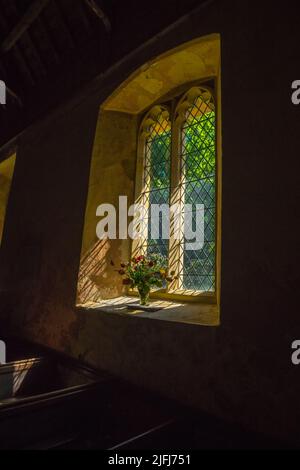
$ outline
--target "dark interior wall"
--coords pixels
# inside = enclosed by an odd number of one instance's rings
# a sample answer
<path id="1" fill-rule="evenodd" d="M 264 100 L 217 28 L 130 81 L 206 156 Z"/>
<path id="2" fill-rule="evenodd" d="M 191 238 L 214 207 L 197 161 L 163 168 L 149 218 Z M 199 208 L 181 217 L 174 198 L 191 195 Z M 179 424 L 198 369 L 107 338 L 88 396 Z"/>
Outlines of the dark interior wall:
<path id="1" fill-rule="evenodd" d="M 68 318 L 64 315 L 50 319 L 46 311 L 51 312 L 51 316 L 58 312 L 58 306 L 63 309 L 72 309 L 75 304 L 78 268 L 81 246 L 81 236 L 86 200 L 86 185 L 89 175 L 89 163 L 98 114 L 98 104 L 89 102 L 71 108 L 66 112 L 62 112 L 28 131 L 22 138 L 17 151 L 18 155 L 7 212 L 6 229 L 1 251 L 1 283 L 8 302 L 10 297 L 19 314 L 17 324 L 22 329 L 27 325 L 40 327 L 44 334 L 60 330 L 56 323 Z"/>
<path id="2" fill-rule="evenodd" d="M 82 100 L 75 101 L 32 128 L 20 138 L 14 178 L 11 191 L 1 252 L 0 275 L 2 295 L 2 325 L 9 322 L 13 332 L 64 351 L 131 380 L 218 415 L 239 421 L 257 430 L 296 440 L 300 415 L 298 400 L 300 389 L 299 370 L 291 364 L 291 342 L 300 335 L 300 322 L 295 299 L 298 274 L 296 257 L 299 252 L 299 233 L 297 225 L 297 189 L 299 185 L 299 173 L 295 171 L 300 148 L 298 133 L 300 108 L 291 104 L 291 82 L 300 77 L 299 36 L 295 1 L 288 10 L 269 2 L 247 1 L 216 2 L 141 50 L 96 83 Z M 137 67 L 156 55 L 191 39 L 215 32 L 220 33 L 222 42 L 222 119 L 223 141 L 222 267 L 221 326 L 216 328 L 198 327 L 137 318 L 126 318 L 78 310 L 74 308 L 91 155 L 99 107 L 102 101 Z"/>

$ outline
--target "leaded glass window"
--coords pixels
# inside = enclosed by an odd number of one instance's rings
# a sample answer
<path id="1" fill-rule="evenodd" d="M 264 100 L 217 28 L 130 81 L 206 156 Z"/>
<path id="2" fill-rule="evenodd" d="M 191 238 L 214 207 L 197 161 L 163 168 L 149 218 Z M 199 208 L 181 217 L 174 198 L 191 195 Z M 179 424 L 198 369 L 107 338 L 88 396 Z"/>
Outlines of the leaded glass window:
<path id="1" fill-rule="evenodd" d="M 151 208 L 154 205 L 168 205 L 170 197 L 170 175 L 171 153 L 171 124 L 168 109 L 159 106 L 155 106 L 146 117 L 144 124 L 144 153 L 143 176 L 143 204 L 147 209 L 145 221 L 145 228 L 147 235 L 140 250 L 143 255 L 159 254 L 168 258 L 169 248 L 169 227 L 165 227 L 166 221 L 161 213 L 158 218 L 152 215 Z"/>
<path id="2" fill-rule="evenodd" d="M 180 282 L 183 289 L 211 292 L 215 290 L 215 223 L 216 201 L 216 160 L 215 111 L 213 99 L 211 94 L 208 90 L 195 89 L 191 99 L 191 106 L 187 109 L 181 130 L 181 174 L 182 196 L 184 204 L 190 204 L 193 212 L 189 223 L 195 224 L 196 205 L 204 205 L 204 244 L 202 249 L 192 250 L 186 250 L 187 240 L 182 240 L 182 259 L 180 274 Z"/>
<path id="3" fill-rule="evenodd" d="M 168 287 L 171 292 L 213 293 L 216 289 L 216 147 L 216 114 L 213 92 L 208 88 L 200 86 L 191 88 L 184 94 L 163 105 L 157 105 L 148 112 L 142 121 L 139 140 L 143 163 L 138 178 L 142 179 L 140 198 L 147 209 L 145 216 L 145 236 L 138 250 L 140 254 L 148 255 L 154 253 L 160 254 L 168 258 L 170 267 L 175 271 L 179 278 Z M 163 217 L 163 212 L 155 220 L 151 219 L 151 206 L 156 203 L 161 205 L 177 203 L 180 203 L 181 223 L 180 237 L 174 242 L 173 226 L 170 220 Z M 187 225 L 194 231 L 198 207 L 203 207 L 203 242 L 199 248 L 191 249 L 185 237 Z M 152 232 L 153 224 L 160 236 L 153 238 Z"/>

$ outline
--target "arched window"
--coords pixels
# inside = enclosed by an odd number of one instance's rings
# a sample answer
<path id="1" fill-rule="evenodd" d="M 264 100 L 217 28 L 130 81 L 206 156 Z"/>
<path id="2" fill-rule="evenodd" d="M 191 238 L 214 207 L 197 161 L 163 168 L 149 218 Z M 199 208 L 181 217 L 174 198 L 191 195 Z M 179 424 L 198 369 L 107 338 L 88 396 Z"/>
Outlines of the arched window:
<path id="1" fill-rule="evenodd" d="M 216 134 L 216 109 L 213 89 L 202 85 L 193 87 L 183 94 L 172 99 L 163 105 L 156 105 L 148 112 L 142 121 L 139 132 L 139 143 L 136 188 L 136 200 L 140 201 L 146 208 L 143 219 L 144 225 L 144 235 L 138 244 L 134 244 L 134 253 L 147 255 L 158 253 L 168 258 L 170 270 L 177 272 L 176 280 L 168 286 L 167 293 L 192 294 L 194 295 L 213 294 L 216 289 L 216 180 L 217 175 Z M 162 207 L 158 217 L 153 221 L 152 207 L 156 204 Z M 167 218 L 164 208 L 167 204 L 170 210 Z M 153 225 L 156 236 L 153 238 Z M 161 293 L 166 293 L 164 288 Z"/>
<path id="2" fill-rule="evenodd" d="M 181 123 L 180 165 L 181 169 L 180 181 L 182 202 L 192 209 L 192 214 L 189 221 L 187 216 L 184 223 L 195 223 L 197 205 L 203 205 L 204 224 L 198 227 L 204 230 L 201 249 L 187 249 L 187 241 L 182 239 L 182 260 L 180 270 L 180 286 L 184 289 L 198 291 L 211 292 L 215 291 L 215 247 L 216 179 L 216 121 L 214 100 L 210 91 L 204 88 L 194 87 L 182 99 L 178 107 L 178 117 Z"/>
<path id="3" fill-rule="evenodd" d="M 170 275 L 164 287 L 151 292 L 151 297 L 165 300 L 192 301 L 220 306 L 221 234 L 222 137 L 221 128 L 221 39 L 219 34 L 210 34 L 192 40 L 153 58 L 133 72 L 101 105 L 94 142 L 83 235 L 77 305 L 117 298 L 125 293 L 137 295 L 129 287 L 125 289 L 116 271 L 110 264 L 122 265 L 135 256 L 157 253 L 167 257 Z M 112 223 L 103 229 L 111 234 L 104 242 L 96 237 L 98 225 L 98 207 L 109 204 Z M 203 226 L 198 227 L 199 246 L 185 236 L 186 227 L 195 230 L 198 212 L 203 215 Z M 153 214 L 151 209 L 154 204 L 163 206 L 169 203 L 171 208 L 179 207 L 177 218 L 163 216 L 163 211 Z M 140 218 L 136 211 L 140 203 L 145 209 Z M 99 222 L 103 225 L 107 218 L 105 214 Z M 187 203 L 195 204 L 189 212 Z M 204 211 L 196 210 L 197 206 L 204 206 Z"/>
<path id="4" fill-rule="evenodd" d="M 158 254 L 168 258 L 169 248 L 169 228 L 166 224 L 162 213 L 157 217 L 151 209 L 154 205 L 165 206 L 169 205 L 170 196 L 171 166 L 171 123 L 168 109 L 162 106 L 154 106 L 147 114 L 144 119 L 140 128 L 140 160 L 142 180 L 142 186 L 138 191 L 139 200 L 145 209 L 142 232 L 144 235 L 141 239 L 136 251 L 140 254 L 147 255 Z"/>

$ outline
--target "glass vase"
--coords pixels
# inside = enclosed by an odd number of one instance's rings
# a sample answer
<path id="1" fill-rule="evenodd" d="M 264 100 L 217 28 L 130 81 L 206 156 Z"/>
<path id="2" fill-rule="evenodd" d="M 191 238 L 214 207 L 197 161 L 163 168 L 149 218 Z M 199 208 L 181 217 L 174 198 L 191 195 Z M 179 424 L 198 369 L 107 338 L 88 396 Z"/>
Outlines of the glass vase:
<path id="1" fill-rule="evenodd" d="M 145 306 L 147 306 L 149 303 L 150 287 L 146 285 L 140 285 L 142 286 L 138 286 L 138 290 L 140 299 L 140 305 Z"/>

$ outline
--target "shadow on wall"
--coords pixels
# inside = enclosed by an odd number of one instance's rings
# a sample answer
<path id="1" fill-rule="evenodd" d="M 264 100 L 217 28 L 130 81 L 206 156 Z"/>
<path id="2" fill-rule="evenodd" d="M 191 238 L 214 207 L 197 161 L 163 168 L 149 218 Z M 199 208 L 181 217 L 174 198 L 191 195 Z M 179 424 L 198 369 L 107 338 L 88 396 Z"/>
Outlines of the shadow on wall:
<path id="1" fill-rule="evenodd" d="M 77 305 L 86 305 L 90 302 L 97 302 L 105 298 L 118 297 L 120 294 L 118 286 L 120 277 L 114 270 L 110 262 L 109 255 L 111 248 L 111 242 L 107 239 L 105 240 L 99 240 L 81 260 L 78 283 L 78 288 Z"/>

